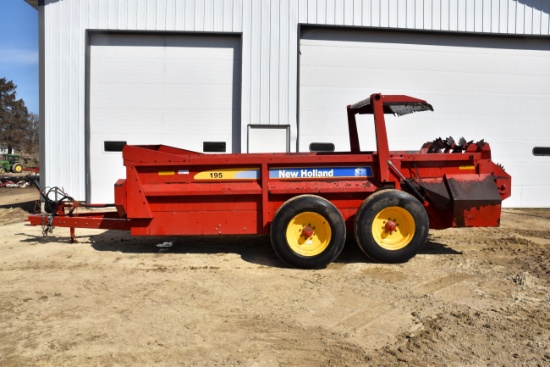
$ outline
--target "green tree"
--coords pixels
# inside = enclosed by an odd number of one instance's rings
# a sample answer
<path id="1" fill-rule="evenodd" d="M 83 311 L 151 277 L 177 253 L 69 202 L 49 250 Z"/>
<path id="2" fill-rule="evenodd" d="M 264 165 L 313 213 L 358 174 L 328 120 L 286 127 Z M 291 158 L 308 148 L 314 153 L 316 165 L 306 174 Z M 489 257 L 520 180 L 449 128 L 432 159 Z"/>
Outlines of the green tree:
<path id="1" fill-rule="evenodd" d="M 12 153 L 13 149 L 21 150 L 25 144 L 25 138 L 30 120 L 28 111 L 22 99 L 17 99 L 16 92 L 17 87 L 11 80 L 9 81 L 5 78 L 0 78 L 0 142 L 6 145 L 8 149 L 8 153 Z"/>
<path id="2" fill-rule="evenodd" d="M 37 114 L 31 113 L 29 115 L 28 122 L 26 125 L 24 141 L 23 149 L 34 158 L 39 150 L 39 132 L 40 128 L 39 117 Z"/>

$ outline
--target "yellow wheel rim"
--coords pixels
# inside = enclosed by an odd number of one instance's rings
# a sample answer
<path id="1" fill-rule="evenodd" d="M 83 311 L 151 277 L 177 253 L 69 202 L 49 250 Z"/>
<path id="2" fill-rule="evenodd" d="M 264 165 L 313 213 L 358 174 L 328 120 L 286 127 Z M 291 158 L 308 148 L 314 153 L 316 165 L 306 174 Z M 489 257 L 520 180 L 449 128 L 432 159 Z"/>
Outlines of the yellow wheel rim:
<path id="1" fill-rule="evenodd" d="M 332 234 L 332 230 L 327 220 L 320 214 L 312 212 L 302 212 L 291 219 L 287 227 L 286 234 L 287 242 L 292 250 L 296 253 L 303 256 L 315 256 L 324 252 L 328 246 L 330 242 Z"/>
<path id="2" fill-rule="evenodd" d="M 383 248 L 389 250 L 399 250 L 407 246 L 413 238 L 415 233 L 415 221 L 410 212 L 403 208 L 394 206 L 381 210 L 375 217 L 372 224 L 372 235 L 377 244 Z"/>
<path id="3" fill-rule="evenodd" d="M 15 169 L 16 172 L 18 173 L 22 172 L 22 167 L 21 166 L 17 166 Z"/>

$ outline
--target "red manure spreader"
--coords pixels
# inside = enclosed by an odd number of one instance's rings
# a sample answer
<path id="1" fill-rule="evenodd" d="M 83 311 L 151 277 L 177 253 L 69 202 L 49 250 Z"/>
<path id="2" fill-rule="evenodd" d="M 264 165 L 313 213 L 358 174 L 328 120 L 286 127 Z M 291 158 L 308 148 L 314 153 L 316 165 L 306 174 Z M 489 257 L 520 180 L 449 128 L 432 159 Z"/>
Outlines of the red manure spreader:
<path id="1" fill-rule="evenodd" d="M 353 233 L 360 248 L 372 260 L 389 263 L 404 262 L 415 256 L 427 242 L 429 229 L 441 229 L 454 227 L 499 226 L 502 201 L 511 195 L 511 177 L 498 165 L 492 162 L 489 144 L 482 141 L 472 142 L 437 139 L 423 145 L 419 151 L 389 151 L 384 114 L 404 115 L 434 109 L 426 101 L 402 95 L 373 94 L 369 98 L 347 107 L 351 152 L 339 152 L 247 154 L 204 154 L 162 145 L 140 146 L 126 145 L 122 151 L 127 178 L 118 180 L 114 186 L 116 211 L 77 211 L 78 206 L 91 206 L 76 201 L 59 190 L 44 193 L 36 182 L 45 202 L 46 214 L 29 216 L 31 225 L 42 225 L 46 234 L 54 226 L 71 228 L 71 239 L 75 240 L 75 228 L 87 228 L 129 230 L 132 235 L 186 235 L 269 234 L 275 253 L 288 265 L 300 268 L 323 268 L 336 259 L 342 251 L 348 233 Z M 356 114 L 368 114 L 374 117 L 377 150 L 373 152 L 360 152 L 356 121 Z"/>

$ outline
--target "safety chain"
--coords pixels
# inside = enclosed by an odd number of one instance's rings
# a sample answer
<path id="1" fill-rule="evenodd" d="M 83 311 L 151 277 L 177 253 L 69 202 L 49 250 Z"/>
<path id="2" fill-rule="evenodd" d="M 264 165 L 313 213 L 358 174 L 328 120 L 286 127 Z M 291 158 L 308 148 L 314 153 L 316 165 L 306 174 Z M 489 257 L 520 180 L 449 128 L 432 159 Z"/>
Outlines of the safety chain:
<path id="1" fill-rule="evenodd" d="M 49 234 L 53 233 L 53 229 L 56 227 L 53 224 L 54 215 L 50 214 L 43 214 L 41 218 L 41 222 L 42 232 L 43 236 L 47 236 Z"/>

